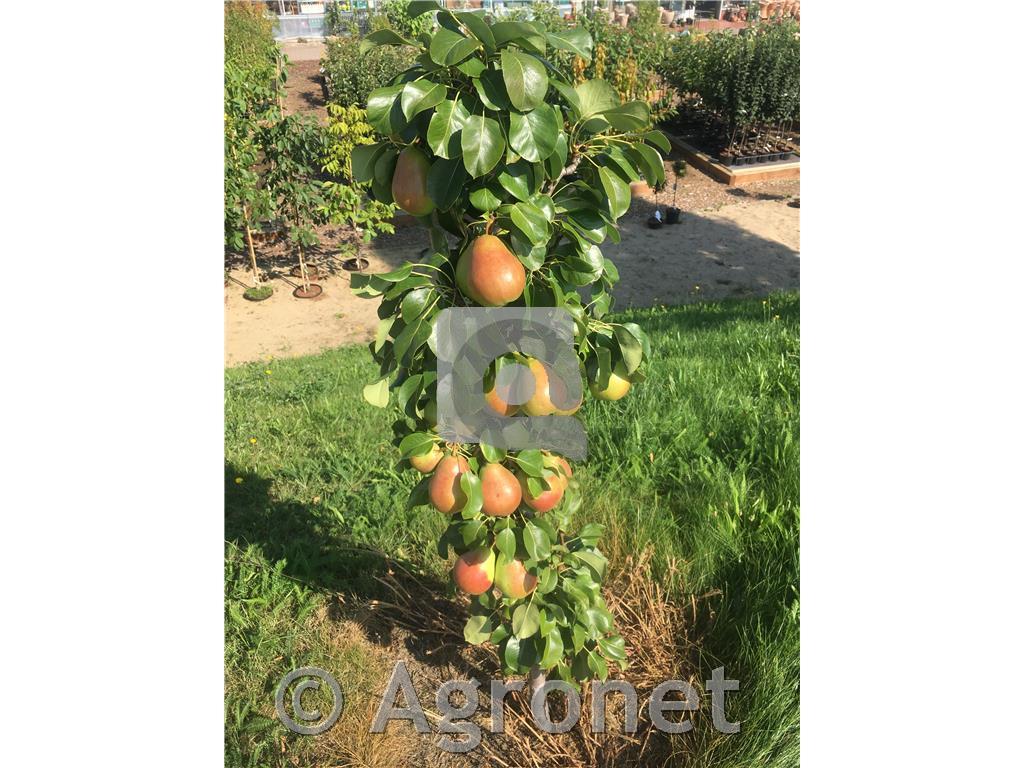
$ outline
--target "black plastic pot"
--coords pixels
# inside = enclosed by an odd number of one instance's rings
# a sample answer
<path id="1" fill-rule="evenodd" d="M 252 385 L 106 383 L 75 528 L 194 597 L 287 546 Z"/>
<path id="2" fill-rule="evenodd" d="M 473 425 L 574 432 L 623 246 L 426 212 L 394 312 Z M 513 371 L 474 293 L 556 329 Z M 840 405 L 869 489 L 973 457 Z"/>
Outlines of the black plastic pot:
<path id="1" fill-rule="evenodd" d="M 671 224 L 677 224 L 679 221 L 681 212 L 679 208 L 675 207 L 669 207 L 666 211 L 666 223 Z"/>
<path id="2" fill-rule="evenodd" d="M 662 227 L 662 221 L 652 214 L 647 220 L 647 226 L 652 229 L 657 229 Z"/>

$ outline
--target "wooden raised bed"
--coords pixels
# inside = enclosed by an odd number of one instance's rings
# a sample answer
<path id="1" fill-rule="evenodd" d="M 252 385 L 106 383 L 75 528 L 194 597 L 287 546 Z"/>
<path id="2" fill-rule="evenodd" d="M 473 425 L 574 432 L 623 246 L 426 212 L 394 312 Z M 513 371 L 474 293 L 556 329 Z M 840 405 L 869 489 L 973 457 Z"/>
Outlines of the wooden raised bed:
<path id="1" fill-rule="evenodd" d="M 800 177 L 800 165 L 799 158 L 791 161 L 728 167 L 714 160 L 710 156 L 675 136 L 665 133 L 672 145 L 683 153 L 687 162 L 707 175 L 729 186 L 736 186 L 759 181 L 792 179 Z"/>

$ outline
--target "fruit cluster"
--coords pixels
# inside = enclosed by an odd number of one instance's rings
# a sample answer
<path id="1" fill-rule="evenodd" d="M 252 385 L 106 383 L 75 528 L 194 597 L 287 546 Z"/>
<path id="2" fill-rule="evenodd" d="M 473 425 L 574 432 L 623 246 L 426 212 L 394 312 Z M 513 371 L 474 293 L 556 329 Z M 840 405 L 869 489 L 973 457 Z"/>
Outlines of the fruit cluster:
<path id="1" fill-rule="evenodd" d="M 594 42 L 583 28 L 549 32 L 540 22 L 489 22 L 480 14 L 444 10 L 435 2 L 413 0 L 409 14 L 436 13 L 437 29 L 410 42 L 389 29 L 369 34 L 363 45 L 419 45 L 418 63 L 368 99 L 367 118 L 381 140 L 353 150 L 353 174 L 370 183 L 373 196 L 418 217 L 431 235 L 428 256 L 386 274 L 354 275 L 351 284 L 357 295 L 380 299 L 378 332 L 369 349 L 380 366 L 380 378 L 364 387 L 364 397 L 374 405 L 398 409 L 392 432 L 402 458 L 424 475 L 411 493 L 409 506 L 430 505 L 450 518 L 437 550 L 445 558 L 454 552 L 453 582 L 470 597 L 470 615 L 464 634 L 468 643 L 494 642 L 507 674 L 543 672 L 570 682 L 607 677 L 609 662 L 625 666 L 625 649 L 600 591 L 608 562 L 597 546 L 603 527 L 593 522 L 574 528 L 582 491 L 566 458 L 538 449 L 508 451 L 486 444 L 447 443 L 437 432 L 437 349 L 434 322 L 446 307 L 561 307 L 575 323 L 574 349 L 593 398 L 617 401 L 645 376 L 651 345 L 638 325 L 607 320 L 618 270 L 601 252 L 599 243 L 620 240 L 616 222 L 629 208 L 631 181 L 665 179 L 660 150 L 669 151 L 666 137 L 651 128 L 649 107 L 641 101 L 621 103 L 611 84 L 595 79 L 573 85 L 547 59 L 549 47 L 590 61 Z M 481 384 L 483 399 L 497 414 L 577 418 L 584 398 L 569 399 L 566 384 L 541 361 L 516 350 L 494 362 Z M 515 362 L 533 374 L 534 392 L 520 405 L 496 385 L 498 370 Z"/>

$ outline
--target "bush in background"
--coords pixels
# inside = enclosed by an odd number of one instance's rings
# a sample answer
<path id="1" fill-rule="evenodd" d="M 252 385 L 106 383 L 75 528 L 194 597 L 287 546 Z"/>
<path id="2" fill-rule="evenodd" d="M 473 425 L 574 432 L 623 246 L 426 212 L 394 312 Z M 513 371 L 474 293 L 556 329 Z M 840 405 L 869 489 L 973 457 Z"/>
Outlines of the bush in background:
<path id="1" fill-rule="evenodd" d="M 359 52 L 360 38 L 356 34 L 327 41 L 327 54 L 322 61 L 329 102 L 343 106 L 357 106 L 365 108 L 368 95 L 372 90 L 389 85 L 395 77 L 414 63 L 415 56 L 413 49 L 406 47 L 379 46 L 365 53 Z"/>
<path id="2" fill-rule="evenodd" d="M 792 20 L 759 24 L 741 34 L 718 32 L 703 36 L 678 38 L 663 65 L 664 76 L 682 93 L 697 95 L 699 107 L 712 113 L 722 121 L 728 134 L 730 145 L 741 143 L 744 134 L 758 126 L 770 125 L 784 130 L 799 120 L 800 84 L 800 48 L 798 24 Z"/>

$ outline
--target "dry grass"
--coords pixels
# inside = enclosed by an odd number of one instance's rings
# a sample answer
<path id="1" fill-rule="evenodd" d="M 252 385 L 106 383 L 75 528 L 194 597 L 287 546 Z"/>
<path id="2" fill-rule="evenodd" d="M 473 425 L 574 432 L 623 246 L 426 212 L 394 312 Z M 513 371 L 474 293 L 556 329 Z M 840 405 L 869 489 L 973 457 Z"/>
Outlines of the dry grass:
<path id="1" fill-rule="evenodd" d="M 436 733 L 419 736 L 426 765 L 561 766 L 607 766 L 660 765 L 683 749 L 678 737 L 669 737 L 653 728 L 644 706 L 655 686 L 669 679 L 685 679 L 700 691 L 701 682 L 696 676 L 696 647 L 691 633 L 698 602 L 683 606 L 672 604 L 660 583 L 652 578 L 650 564 L 654 551 L 650 549 L 624 559 L 605 589 L 606 601 L 627 644 L 628 669 L 621 673 L 616 666 L 611 677 L 631 683 L 637 691 L 640 708 L 637 732 L 630 734 L 622 733 L 624 715 L 622 695 L 612 694 L 608 696 L 606 733 L 592 733 L 591 686 L 583 686 L 580 723 L 567 734 L 548 734 L 537 727 L 530 712 L 527 692 L 508 694 L 505 700 L 505 734 L 490 734 L 490 702 L 486 680 L 501 677 L 499 661 L 493 646 L 468 647 L 461 636 L 466 604 L 438 597 L 415 576 L 396 565 L 381 581 L 394 596 L 390 600 L 370 602 L 361 622 L 368 632 L 391 634 L 391 645 L 405 659 L 429 722 L 435 725 L 440 716 L 433 711 L 435 690 L 445 680 L 475 678 L 486 683 L 480 687 L 480 707 L 474 720 L 483 730 L 483 744 L 468 756 L 446 754 L 435 746 Z M 398 764 L 391 757 L 407 748 L 400 742 L 416 736 L 410 728 L 389 726 L 386 733 L 377 736 L 376 752 L 366 749 L 363 754 L 393 755 L 384 762 L 356 762 L 344 764 L 371 766 Z M 558 695 L 549 696 L 551 715 L 556 721 L 565 713 Z M 396 747 L 384 746 L 392 734 L 400 743 Z M 414 659 L 400 651 L 414 649 Z"/>

